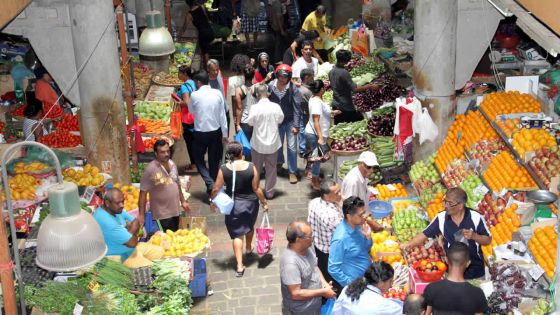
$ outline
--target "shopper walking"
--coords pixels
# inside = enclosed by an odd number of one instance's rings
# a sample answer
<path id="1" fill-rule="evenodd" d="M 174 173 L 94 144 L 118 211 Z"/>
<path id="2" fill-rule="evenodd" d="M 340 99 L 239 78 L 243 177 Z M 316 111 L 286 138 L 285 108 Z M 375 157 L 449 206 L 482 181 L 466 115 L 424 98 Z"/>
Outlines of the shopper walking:
<path id="1" fill-rule="evenodd" d="M 289 45 L 289 39 L 287 31 L 289 27 L 288 23 L 287 0 L 268 0 L 268 15 L 270 24 L 273 32 L 274 38 L 274 49 L 273 58 L 274 62 L 280 61 L 282 58 L 282 53 L 285 48 Z"/>
<path id="2" fill-rule="evenodd" d="M 236 102 L 236 95 L 237 89 L 245 83 L 244 71 L 247 66 L 251 66 L 251 60 L 248 55 L 242 54 L 237 54 L 233 56 L 230 66 L 233 75 L 228 78 L 227 83 L 226 100 L 227 106 L 229 111 L 233 114 L 234 124 L 241 117 L 237 117 Z M 228 127 L 229 129 L 229 122 Z"/>
<path id="3" fill-rule="evenodd" d="M 363 276 L 356 279 L 343 289 L 341 294 L 335 303 L 332 314 L 335 315 L 376 315 L 380 314 L 387 315 L 401 315 L 403 310 L 402 303 L 395 300 L 382 297 L 382 293 L 387 291 L 392 287 L 394 274 L 394 270 L 387 262 L 377 261 L 370 264 Z"/>
<path id="4" fill-rule="evenodd" d="M 190 212 L 190 207 L 185 199 L 180 186 L 177 167 L 175 163 L 170 158 L 171 154 L 169 144 L 164 140 L 157 140 L 154 144 L 154 151 L 155 159 L 146 166 L 140 182 L 139 209 L 138 221 L 140 226 L 144 226 L 147 201 L 147 195 L 150 194 L 150 209 L 152 214 L 152 218 L 159 220 L 162 228 L 165 232 L 166 230 L 177 231 L 179 224 L 180 206 L 185 211 Z"/>
<path id="5" fill-rule="evenodd" d="M 272 80 L 275 79 L 274 68 L 270 63 L 270 59 L 269 55 L 265 52 L 261 52 L 257 57 L 256 62 L 256 69 L 254 78 L 252 83 L 259 83 L 263 82 L 267 84 Z"/>
<path id="6" fill-rule="evenodd" d="M 226 99 L 226 92 L 224 88 L 224 81 L 220 67 L 219 62 L 215 59 L 210 59 L 207 63 L 207 71 L 209 78 L 209 83 L 210 87 L 219 91 L 226 102 L 224 103 L 224 107 L 226 114 L 227 125 L 228 131 L 229 136 L 230 122 L 230 108 Z"/>
<path id="7" fill-rule="evenodd" d="M 336 228 L 331 241 L 331 245 L 328 262 L 328 269 L 329 273 L 341 286 L 345 286 L 357 278 L 361 278 L 370 264 L 371 259 L 369 255 L 369 251 L 372 245 L 371 234 L 371 229 L 366 223 L 366 219 L 369 215 L 366 210 L 364 202 L 358 197 L 351 197 L 343 201 L 343 211 L 344 219 Z"/>
<path id="8" fill-rule="evenodd" d="M 236 277 L 242 277 L 245 271 L 245 267 L 243 263 L 243 238 L 245 238 L 245 253 L 249 254 L 253 252 L 252 242 L 254 234 L 254 227 L 258 214 L 260 201 L 264 211 L 268 212 L 268 204 L 259 185 L 259 176 L 254 165 L 251 163 L 243 160 L 243 147 L 239 142 L 233 141 L 228 144 L 226 148 L 226 159 L 227 163 L 221 166 L 214 186 L 212 190 L 210 201 L 214 212 L 216 210 L 212 200 L 225 185 L 225 193 L 234 200 L 234 205 L 230 214 L 225 216 L 225 224 L 228 232 L 232 240 L 232 245 L 237 264 L 236 267 Z"/>
<path id="9" fill-rule="evenodd" d="M 313 57 L 313 43 L 310 41 L 303 41 L 301 50 L 302 56 L 297 59 L 292 65 L 293 75 L 292 80 L 297 86 L 301 85 L 300 74 L 303 69 L 308 69 L 312 70 L 315 76 L 317 75 L 319 62 L 317 58 Z"/>
<path id="10" fill-rule="evenodd" d="M 209 61 L 209 56 L 208 51 L 211 43 L 214 39 L 215 35 L 209 21 L 207 13 L 202 4 L 199 3 L 199 1 L 191 0 L 185 0 L 189 8 L 189 10 L 185 16 L 185 20 L 181 29 L 180 34 L 184 34 L 190 22 L 195 26 L 198 32 L 198 46 L 200 47 L 201 53 L 203 57 L 203 64 Z"/>
<path id="11" fill-rule="evenodd" d="M 299 152 L 300 157 L 303 158 L 306 151 L 305 127 L 309 120 L 309 100 L 313 97 L 313 93 L 309 89 L 310 85 L 314 82 L 314 74 L 313 70 L 307 69 L 303 69 L 300 73 L 300 79 L 302 84 L 298 87 L 301 95 L 301 114 L 300 127 L 298 136 Z M 307 179 L 311 179 L 311 174 L 308 168 L 306 166 L 305 175 Z"/>
<path id="12" fill-rule="evenodd" d="M 181 111 L 181 118 L 183 130 L 183 137 L 185 141 L 190 163 L 186 167 L 186 172 L 191 172 L 196 170 L 193 153 L 193 144 L 194 122 L 194 116 L 189 112 L 188 107 L 190 100 L 190 96 L 192 92 L 196 91 L 196 85 L 193 79 L 192 81 L 193 73 L 190 67 L 191 66 L 183 65 L 178 68 L 178 78 L 184 82 L 179 89 L 177 96 L 183 101 L 180 103 Z"/>
<path id="13" fill-rule="evenodd" d="M 287 156 L 289 176 L 289 183 L 296 184 L 298 180 L 297 175 L 297 136 L 299 130 L 301 115 L 301 96 L 297 87 L 290 81 L 292 74 L 292 68 L 288 65 L 282 64 L 277 67 L 275 74 L 277 78 L 269 84 L 271 90 L 270 99 L 273 102 L 279 104 L 284 115 L 284 119 L 279 128 L 281 143 L 286 139 L 287 147 Z M 280 171 L 284 161 L 283 146 L 278 153 L 278 167 Z"/>
<path id="14" fill-rule="evenodd" d="M 259 27 L 259 13 L 261 5 L 259 0 L 241 0 L 241 31 L 244 35 L 249 51 L 251 51 L 255 49 L 257 43 Z M 251 34 L 252 36 L 252 41 L 251 38 Z"/>
<path id="15" fill-rule="evenodd" d="M 341 114 L 336 117 L 334 121 L 337 124 L 343 122 L 353 122 L 363 120 L 364 118 L 361 113 L 358 112 L 352 102 L 352 93 L 365 91 L 369 89 L 376 89 L 379 87 L 374 84 L 369 84 L 362 86 L 357 86 L 352 80 L 349 71 L 345 69 L 345 65 L 351 60 L 352 55 L 350 51 L 346 50 L 340 50 L 336 52 L 337 63 L 329 73 L 329 79 L 333 93 L 333 100 L 332 104 L 333 108 L 340 110 Z"/>
<path id="16" fill-rule="evenodd" d="M 252 139 L 253 127 L 249 123 L 249 113 L 251 108 L 258 100 L 255 94 L 255 90 L 252 82 L 255 72 L 254 68 L 251 65 L 247 65 L 244 70 L 244 82 L 241 86 L 236 88 L 235 97 L 235 118 L 236 132 L 238 132 L 241 128 L 249 141 Z"/>
<path id="17" fill-rule="evenodd" d="M 328 141 L 329 132 L 331 117 L 331 108 L 322 99 L 325 89 L 323 81 L 319 80 L 315 80 L 308 89 L 312 92 L 313 96 L 309 101 L 309 109 L 310 117 L 305 129 L 305 135 L 307 146 L 308 146 L 307 151 L 311 152 L 321 146 L 326 145 Z M 321 182 L 320 175 L 320 161 L 318 160 L 311 162 L 312 185 L 313 189 L 318 190 Z M 332 112 L 332 114 L 338 114 L 339 112 Z"/>
<path id="18" fill-rule="evenodd" d="M 285 315 L 319 315 L 321 311 L 322 298 L 332 298 L 336 297 L 336 293 L 334 292 L 330 283 L 326 282 L 321 272 L 317 267 L 317 259 L 312 249 L 311 250 L 313 235 L 312 228 L 306 222 L 298 221 L 293 221 L 287 226 L 286 236 L 288 245 L 280 260 L 280 270 L 282 301 L 282 313 Z"/>
<path id="19" fill-rule="evenodd" d="M 251 140 L 251 154 L 252 160 L 256 167 L 257 172 L 260 176 L 263 165 L 266 173 L 265 182 L 265 195 L 268 200 L 274 198 L 274 188 L 277 180 L 276 163 L 278 159 L 278 151 L 281 147 L 281 143 L 279 131 L 279 126 L 284 119 L 284 115 L 279 105 L 269 101 L 268 85 L 256 85 L 255 91 L 259 100 L 257 104 L 251 106 L 247 121 L 249 125 L 253 127 L 253 134 Z"/>
<path id="20" fill-rule="evenodd" d="M 193 136 L 194 140 L 193 147 L 193 153 L 196 166 L 204 181 L 206 186 L 206 191 L 209 195 L 218 173 L 223 151 L 223 146 L 222 142 L 227 142 L 228 133 L 224 99 L 221 93 L 208 85 L 209 81 L 208 75 L 205 71 L 201 71 L 193 76 L 198 90 L 191 94 L 190 102 L 188 108 L 195 118 L 194 126 L 195 131 Z M 206 152 L 208 155 L 208 168 L 206 165 L 204 158 Z"/>
<path id="21" fill-rule="evenodd" d="M 426 287 L 423 294 L 427 305 L 426 315 L 435 314 L 482 314 L 488 312 L 488 305 L 483 291 L 479 288 L 472 285 L 466 281 L 464 275 L 470 263 L 470 251 L 469 246 L 461 242 L 455 242 L 447 249 L 447 259 L 449 266 L 448 273 L 446 279 L 437 282 L 431 283 Z"/>
<path id="22" fill-rule="evenodd" d="M 308 208 L 308 216 L 307 220 L 313 230 L 313 243 L 318 262 L 318 266 L 323 275 L 328 282 L 332 281 L 333 286 L 339 293 L 342 288 L 332 277 L 328 272 L 328 261 L 332 236 L 337 226 L 342 222 L 343 218 L 342 212 L 340 208 L 340 203 L 342 199 L 339 186 L 333 179 L 327 179 L 321 183 L 320 196 L 310 201 Z"/>

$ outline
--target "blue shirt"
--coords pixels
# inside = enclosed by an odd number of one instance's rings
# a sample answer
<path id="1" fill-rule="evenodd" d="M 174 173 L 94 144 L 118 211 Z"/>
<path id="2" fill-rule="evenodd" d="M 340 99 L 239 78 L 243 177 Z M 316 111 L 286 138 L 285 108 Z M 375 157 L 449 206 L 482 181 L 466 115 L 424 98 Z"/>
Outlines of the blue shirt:
<path id="1" fill-rule="evenodd" d="M 135 249 L 126 246 L 125 243 L 129 241 L 132 236 L 126 228 L 126 221 L 131 222 L 136 219 L 125 211 L 114 216 L 101 207 L 98 207 L 93 215 L 95 219 L 101 228 L 105 242 L 108 248 L 107 255 L 120 255 L 123 261 L 127 259 Z"/>
<path id="2" fill-rule="evenodd" d="M 188 79 L 190 80 L 185 81 L 180 87 L 179 91 L 177 92 L 177 96 L 182 99 L 183 99 L 183 95 L 186 93 L 190 94 L 191 93 L 194 91 L 196 91 L 196 87 L 195 83 L 192 79 Z"/>
<path id="3" fill-rule="evenodd" d="M 471 230 L 480 235 L 491 236 L 483 217 L 479 213 L 468 208 L 466 208 L 463 219 L 458 226 L 456 225 L 446 211 L 441 212 L 437 215 L 423 232 L 426 237 L 433 238 L 441 234 L 443 237 L 444 249 L 448 249 L 455 240 L 454 234 L 460 230 L 464 229 Z M 485 275 L 484 266 L 483 253 L 480 245 L 473 240 L 468 240 L 470 258 L 471 262 L 464 274 L 465 279 L 472 279 L 481 277 Z"/>
<path id="4" fill-rule="evenodd" d="M 371 285 L 367 285 L 366 289 L 363 291 L 358 300 L 351 301 L 351 298 L 346 293 L 347 287 L 345 287 L 334 305 L 332 315 L 400 315 L 403 311 L 403 305 L 401 301 L 382 297 L 381 292 L 377 287 Z"/>
<path id="5" fill-rule="evenodd" d="M 355 279 L 363 276 L 366 270 L 371 263 L 369 252 L 372 245 L 372 240 L 368 240 L 361 234 L 359 225 L 354 230 L 344 219 L 337 227 L 332 237 L 328 263 L 328 273 L 342 286 L 346 286 Z"/>

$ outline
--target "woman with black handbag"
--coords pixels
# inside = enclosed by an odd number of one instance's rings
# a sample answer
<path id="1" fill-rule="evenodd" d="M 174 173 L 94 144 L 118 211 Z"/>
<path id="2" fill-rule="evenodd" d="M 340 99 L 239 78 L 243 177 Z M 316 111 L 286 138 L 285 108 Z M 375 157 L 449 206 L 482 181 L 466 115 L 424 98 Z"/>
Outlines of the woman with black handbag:
<path id="1" fill-rule="evenodd" d="M 312 92 L 313 96 L 309 101 L 309 111 L 310 117 L 305 129 L 305 134 L 307 146 L 307 156 L 308 164 L 311 164 L 312 184 L 313 189 L 319 190 L 321 181 L 319 176 L 320 174 L 320 163 L 329 159 L 330 146 L 327 144 L 331 119 L 331 115 L 336 115 L 340 113 L 338 110 L 332 111 L 329 105 L 324 102 L 322 98 L 325 91 L 324 83 L 320 80 L 315 80 L 308 88 Z"/>

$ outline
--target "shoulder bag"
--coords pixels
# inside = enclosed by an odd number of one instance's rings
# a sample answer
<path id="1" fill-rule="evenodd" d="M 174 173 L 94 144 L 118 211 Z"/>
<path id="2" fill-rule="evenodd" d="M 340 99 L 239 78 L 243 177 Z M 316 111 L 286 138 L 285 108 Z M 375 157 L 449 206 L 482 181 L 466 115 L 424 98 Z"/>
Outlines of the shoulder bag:
<path id="1" fill-rule="evenodd" d="M 230 215 L 234 205 L 235 179 L 236 181 L 236 172 L 233 162 L 232 165 L 232 169 L 233 173 L 232 180 L 232 197 L 230 197 L 224 192 L 223 188 L 219 191 L 215 198 L 211 202 L 219 209 L 222 214 L 226 215 Z"/>

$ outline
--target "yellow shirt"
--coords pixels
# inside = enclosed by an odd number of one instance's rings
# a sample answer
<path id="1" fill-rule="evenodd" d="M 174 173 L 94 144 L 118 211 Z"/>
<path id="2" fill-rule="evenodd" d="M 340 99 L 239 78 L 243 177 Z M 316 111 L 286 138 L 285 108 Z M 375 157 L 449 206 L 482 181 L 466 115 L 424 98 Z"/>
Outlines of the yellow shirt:
<path id="1" fill-rule="evenodd" d="M 307 31 L 317 31 L 322 39 L 324 38 L 325 32 L 326 20 L 326 16 L 324 13 L 320 19 L 318 20 L 314 10 L 306 17 L 302 25 L 302 30 Z M 314 40 L 314 49 L 323 49 L 323 40 L 320 41 Z"/>

